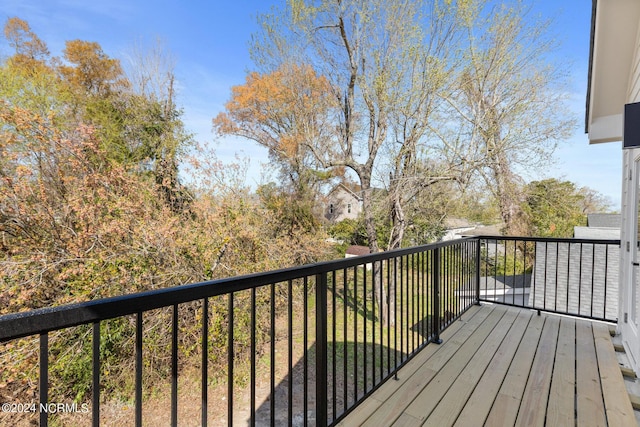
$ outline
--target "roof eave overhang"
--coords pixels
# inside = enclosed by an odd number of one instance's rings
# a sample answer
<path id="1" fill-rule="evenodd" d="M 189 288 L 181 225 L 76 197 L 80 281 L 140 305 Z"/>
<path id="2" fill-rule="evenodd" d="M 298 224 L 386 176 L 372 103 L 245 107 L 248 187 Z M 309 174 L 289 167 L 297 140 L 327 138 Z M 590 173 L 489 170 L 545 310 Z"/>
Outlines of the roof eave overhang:
<path id="1" fill-rule="evenodd" d="M 589 135 L 589 143 L 598 143 L 622 140 L 624 106 L 629 100 L 629 89 L 633 70 L 632 66 L 635 53 L 640 13 L 640 2 L 636 0 L 593 0 L 591 35 L 585 130 Z"/>

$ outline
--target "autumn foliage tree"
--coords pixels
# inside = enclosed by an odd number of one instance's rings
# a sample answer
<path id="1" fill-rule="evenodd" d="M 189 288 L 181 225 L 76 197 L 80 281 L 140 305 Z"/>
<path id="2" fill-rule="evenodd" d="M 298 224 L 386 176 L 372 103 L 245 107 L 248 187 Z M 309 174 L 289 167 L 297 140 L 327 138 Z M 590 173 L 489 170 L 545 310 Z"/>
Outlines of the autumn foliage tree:
<path id="1" fill-rule="evenodd" d="M 16 17 L 13 17 L 8 19 L 4 27 L 4 37 L 16 53 L 9 60 L 11 65 L 29 73 L 36 73 L 46 67 L 45 62 L 49 55 L 49 51 L 46 45 L 31 29 L 28 23 Z"/>
<path id="2" fill-rule="evenodd" d="M 293 248 L 277 215 L 286 208 L 277 198 L 256 196 L 238 180 L 230 179 L 230 168 L 219 163 L 210 152 L 200 152 L 197 159 L 186 158 L 193 141 L 186 131 L 175 98 L 171 69 L 164 85 L 153 94 L 129 80 L 117 60 L 108 56 L 97 43 L 80 41 L 68 42 L 62 57 L 51 57 L 46 47 L 25 22 L 14 17 L 6 22 L 5 35 L 15 54 L 0 63 L 0 314 L 23 311 L 285 267 L 301 262 L 317 261 L 328 255 L 320 230 L 307 234 L 292 230 L 302 244 Z M 63 379 L 50 389 L 50 398 L 65 396 L 58 401 L 84 400 L 91 381 L 84 381 L 91 371 L 91 353 L 82 328 L 50 335 L 50 352 L 60 357 L 50 361 L 50 371 Z M 127 389 L 127 381 L 132 381 L 131 366 L 119 362 L 134 331 L 128 319 L 102 323 L 101 366 L 112 372 L 100 382 L 104 389 Z M 28 396 L 35 372 L 20 369 L 14 355 L 34 354 L 33 341 L 19 342 L 18 347 L 0 354 L 0 401 L 8 391 L 14 396 Z M 151 382 L 168 373 L 161 367 L 170 335 L 152 332 L 144 338 L 154 340 L 154 351 L 145 352 L 145 362 L 161 368 L 148 373 Z M 197 304 L 186 307 L 181 319 L 187 332 L 195 325 Z M 168 324 L 165 311 L 146 315 L 147 321 L 160 325 Z M 180 181 L 180 170 L 190 169 L 189 188 Z M 189 348 L 191 335 L 184 332 L 182 346 Z M 246 302 L 239 297 L 236 305 L 243 315 Z M 145 78 L 153 71 L 141 67 L 136 70 Z M 244 348 L 241 339 L 236 348 Z M 211 312 L 217 308 L 212 300 Z"/>
<path id="3" fill-rule="evenodd" d="M 299 261 L 281 242 L 281 224 L 273 217 L 282 209 L 273 194 L 256 197 L 238 183 L 231 192 L 218 184 L 231 185 L 227 177 L 215 179 L 226 172 L 211 152 L 199 152 L 200 161 L 191 163 L 189 190 L 178 180 L 178 168 L 191 141 L 183 126 L 175 100 L 171 70 L 167 70 L 166 85 L 151 93 L 130 83 L 116 59 L 109 58 L 97 43 L 77 41 L 67 43 L 63 58 L 50 58 L 46 47 L 22 20 L 11 18 L 5 30 L 16 53 L 0 65 L 0 233 L 1 237 L 0 282 L 4 285 L 2 312 L 8 312 L 167 286 L 291 265 Z M 38 70 L 28 74 L 28 63 L 14 59 L 21 55 L 40 61 Z M 322 245 L 315 243 L 316 251 L 310 250 L 308 260 L 323 256 Z M 139 67 L 138 76 L 146 76 L 152 71 Z M 263 253 L 272 243 L 279 248 Z M 230 227 L 232 217 L 239 223 Z M 178 198 L 188 198 L 188 206 Z"/>
<path id="4" fill-rule="evenodd" d="M 275 71 L 263 74 L 254 72 L 247 75 L 245 84 L 232 87 L 231 99 L 225 104 L 226 111 L 221 113 L 213 120 L 214 129 L 218 135 L 233 135 L 248 138 L 268 148 L 270 158 L 279 166 L 281 179 L 290 186 L 297 197 L 305 198 L 317 190 L 317 184 L 332 174 L 319 171 L 319 166 L 309 147 L 319 145 L 331 137 L 333 126 L 331 122 L 334 104 L 331 95 L 331 88 L 327 79 L 319 75 L 308 65 L 284 64 Z"/>
<path id="5" fill-rule="evenodd" d="M 316 162 L 326 169 L 343 168 L 356 176 L 362 193 L 363 217 L 370 251 L 375 252 L 387 245 L 378 241 L 378 223 L 375 216 L 374 185 L 384 182 L 390 196 L 387 212 L 393 227 L 393 237 L 387 242 L 391 248 L 401 244 L 408 223 L 403 206 L 424 188 L 443 179 L 453 179 L 453 174 L 425 176 L 419 172 L 432 172 L 427 166 L 433 152 L 442 150 L 442 145 L 430 146 L 428 142 L 439 94 L 449 78 L 460 14 L 470 2 L 430 1 L 415 0 L 389 1 L 316 0 L 312 1 L 289 1 L 286 6 L 260 18 L 262 24 L 261 31 L 253 37 L 252 56 L 257 67 L 266 75 L 275 75 L 286 64 L 306 64 L 328 81 L 327 97 L 331 120 L 326 128 L 326 137 L 304 140 Z M 387 294 L 377 279 L 373 286 L 381 313 L 386 313 Z M 324 118 L 325 103 L 321 102 L 315 113 Z M 374 277 L 378 277 L 378 266 L 374 266 Z M 437 155 L 438 160 L 448 160 L 446 156 Z"/>
<path id="6" fill-rule="evenodd" d="M 284 64 L 274 71 L 262 74 L 255 72 L 247 75 L 245 85 L 233 86 L 230 100 L 226 104 L 226 110 L 213 119 L 214 131 L 219 135 L 233 135 L 250 139 L 269 149 L 269 157 L 279 169 L 280 186 L 263 186 L 258 193 L 265 204 L 277 212 L 281 219 L 281 229 L 286 230 L 293 243 L 306 232 L 312 232 L 319 229 L 319 205 L 317 200 L 320 185 L 342 172 L 339 168 L 323 170 L 309 147 L 321 145 L 332 136 L 333 127 L 331 120 L 335 105 L 328 80 L 318 75 L 309 65 Z"/>

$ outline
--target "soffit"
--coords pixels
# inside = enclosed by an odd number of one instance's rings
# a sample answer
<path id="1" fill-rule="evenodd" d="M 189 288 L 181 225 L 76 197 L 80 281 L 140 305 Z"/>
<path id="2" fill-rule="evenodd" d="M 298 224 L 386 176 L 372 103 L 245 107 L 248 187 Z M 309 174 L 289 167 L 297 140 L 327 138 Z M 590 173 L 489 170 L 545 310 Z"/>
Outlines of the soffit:
<path id="1" fill-rule="evenodd" d="M 591 142 L 603 142 L 620 140 L 622 133 L 622 116 L 624 104 L 628 102 L 629 87 L 633 70 L 633 65 L 640 13 L 640 0 L 598 0 L 594 9 L 595 19 L 592 31 L 592 50 L 591 54 L 587 132 L 588 130 Z"/>

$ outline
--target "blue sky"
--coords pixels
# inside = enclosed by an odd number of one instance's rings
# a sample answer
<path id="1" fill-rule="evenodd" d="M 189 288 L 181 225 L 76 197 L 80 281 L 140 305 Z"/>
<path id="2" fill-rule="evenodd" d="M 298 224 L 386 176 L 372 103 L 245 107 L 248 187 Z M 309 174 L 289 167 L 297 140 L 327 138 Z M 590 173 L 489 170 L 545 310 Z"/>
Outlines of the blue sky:
<path id="1" fill-rule="evenodd" d="M 178 87 L 178 101 L 184 109 L 184 122 L 200 142 L 215 142 L 217 155 L 221 161 L 232 161 L 236 153 L 251 158 L 248 184 L 256 184 L 260 179 L 261 164 L 267 161 L 266 151 L 252 142 L 239 139 L 214 140 L 211 130 L 211 119 L 221 111 L 229 96 L 231 86 L 243 83 L 246 72 L 253 68 L 247 51 L 251 34 L 257 31 L 257 15 L 268 11 L 272 5 L 282 4 L 285 0 L 244 0 L 228 1 L 109 0 L 105 1 L 73 0 L 0 0 L 0 19 L 4 23 L 8 17 L 17 16 L 29 22 L 34 32 L 47 43 L 53 55 L 59 55 L 66 40 L 79 39 L 98 42 L 109 56 L 122 59 L 135 43 L 149 44 L 159 38 L 175 58 Z M 570 64 L 570 104 L 579 124 L 572 137 L 560 146 L 556 153 L 556 164 L 527 178 L 555 177 L 570 180 L 581 186 L 591 187 L 610 198 L 615 210 L 620 206 L 621 144 L 617 143 L 590 145 L 584 132 L 584 115 L 587 78 L 591 2 L 583 0 L 539 0 L 534 7 L 534 13 L 555 19 L 553 29 L 561 44 L 558 56 Z M 3 40 L 0 44 L 0 54 L 9 54 L 7 44 Z"/>

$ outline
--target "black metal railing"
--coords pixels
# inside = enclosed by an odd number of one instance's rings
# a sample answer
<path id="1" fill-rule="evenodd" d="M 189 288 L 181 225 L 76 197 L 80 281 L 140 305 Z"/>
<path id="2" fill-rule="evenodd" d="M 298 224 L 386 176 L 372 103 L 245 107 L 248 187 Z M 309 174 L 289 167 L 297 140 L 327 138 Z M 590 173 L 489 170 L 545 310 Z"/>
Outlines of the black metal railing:
<path id="1" fill-rule="evenodd" d="M 480 286 L 478 298 L 482 301 L 487 301 L 534 309 L 549 312 L 617 323 L 618 313 L 618 297 L 620 240 L 612 240 L 506 237 L 488 237 L 480 239 Z"/>
<path id="2" fill-rule="evenodd" d="M 1 364 L 17 350 L 38 355 L 21 363 L 24 379 L 38 381 L 35 411 L 9 414 L 16 417 L 38 417 L 42 427 L 53 421 L 64 425 L 69 417 L 87 417 L 82 421 L 97 426 L 109 418 L 119 401 L 119 424 L 178 423 L 178 419 L 199 417 L 202 426 L 245 422 L 250 425 L 335 425 L 430 342 L 440 343 L 440 333 L 464 311 L 481 300 L 609 320 L 614 279 L 612 275 L 616 242 L 576 241 L 495 237 L 464 239 L 257 274 L 183 286 L 0 317 Z M 48 410 L 51 403 L 68 404 L 74 398 L 90 410 L 72 414 Z M 577 306 L 570 300 L 564 304 L 560 294 L 575 293 L 574 279 L 568 278 L 566 289 L 560 286 L 566 274 L 573 276 L 579 270 Z M 85 381 L 86 395 L 69 396 L 69 388 L 61 389 L 60 384 Z M 604 292 L 599 291 L 601 276 L 593 260 L 605 257 Z M 567 260 L 551 253 L 563 254 L 565 244 L 570 252 Z M 24 367 L 30 363 L 39 370 L 37 375 Z M 577 250 L 581 254 L 576 268 L 574 261 Z"/>

